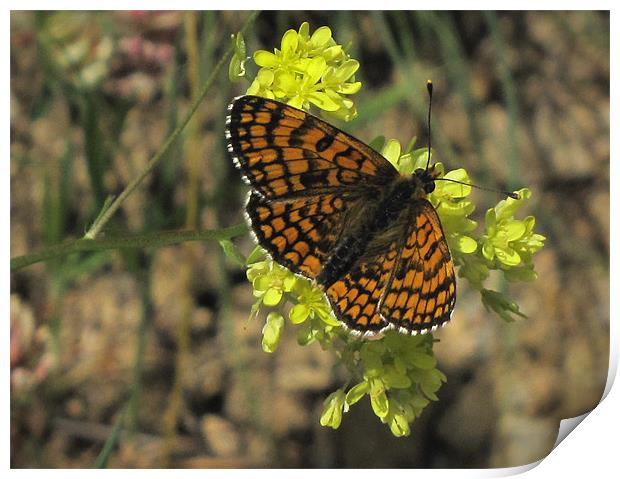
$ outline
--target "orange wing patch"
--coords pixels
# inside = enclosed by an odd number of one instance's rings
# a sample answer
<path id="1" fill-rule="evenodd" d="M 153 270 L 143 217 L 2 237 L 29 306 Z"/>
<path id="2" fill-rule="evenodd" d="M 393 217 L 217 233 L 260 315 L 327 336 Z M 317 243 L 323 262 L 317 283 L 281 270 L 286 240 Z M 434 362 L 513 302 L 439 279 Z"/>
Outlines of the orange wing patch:
<path id="1" fill-rule="evenodd" d="M 411 206 L 410 224 L 406 238 L 381 303 L 381 315 L 390 323 L 411 332 L 416 332 L 431 329 L 448 321 L 455 304 L 456 294 L 456 284 L 454 270 L 449 250 L 437 213 L 427 200 L 418 200 Z"/>

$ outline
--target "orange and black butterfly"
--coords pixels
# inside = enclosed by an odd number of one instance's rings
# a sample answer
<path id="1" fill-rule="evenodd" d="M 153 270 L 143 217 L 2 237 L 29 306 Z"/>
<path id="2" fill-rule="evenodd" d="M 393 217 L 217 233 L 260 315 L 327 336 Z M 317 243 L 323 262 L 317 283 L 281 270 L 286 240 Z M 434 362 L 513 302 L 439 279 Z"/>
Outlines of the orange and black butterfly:
<path id="1" fill-rule="evenodd" d="M 393 327 L 412 334 L 427 332 L 449 321 L 456 300 L 456 285 L 453 262 L 437 212 L 426 198 L 434 189 L 438 173 L 433 167 L 416 170 L 411 176 L 401 176 L 392 164 L 369 146 L 320 119 L 294 107 L 272 100 L 254 96 L 241 96 L 231 103 L 226 125 L 228 148 L 235 164 L 251 187 L 246 207 L 247 218 L 259 244 L 279 263 L 294 272 L 316 281 L 326 294 L 337 318 L 354 331 L 370 333 Z"/>

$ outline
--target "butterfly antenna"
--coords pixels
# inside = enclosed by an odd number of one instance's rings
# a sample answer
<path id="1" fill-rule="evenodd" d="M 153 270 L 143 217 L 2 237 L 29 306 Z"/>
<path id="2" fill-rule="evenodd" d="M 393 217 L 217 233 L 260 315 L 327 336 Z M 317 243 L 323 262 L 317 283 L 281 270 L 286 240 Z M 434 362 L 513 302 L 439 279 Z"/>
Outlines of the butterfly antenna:
<path id="1" fill-rule="evenodd" d="M 431 153 L 431 113 L 432 99 L 433 85 L 430 79 L 427 82 L 427 89 L 429 97 L 428 118 L 428 150 L 426 170 L 429 169 Z"/>
<path id="2" fill-rule="evenodd" d="M 435 178 L 435 181 L 448 181 L 459 184 L 475 188 L 486 191 L 492 192 L 499 193 L 505 196 L 515 199 L 520 199 L 520 197 L 517 193 L 496 189 L 484 187 L 464 182 L 448 178 L 442 177 L 444 178 Z"/>
<path id="3" fill-rule="evenodd" d="M 498 193 L 514 199 L 520 199 L 519 195 L 513 192 L 483 187 L 447 178 L 435 178 L 435 181 L 447 181 L 468 186 L 482 190 Z M 431 153 L 431 115 L 432 99 L 433 85 L 430 79 L 427 82 L 427 89 L 429 97 L 428 120 L 428 150 L 426 170 L 429 169 Z"/>

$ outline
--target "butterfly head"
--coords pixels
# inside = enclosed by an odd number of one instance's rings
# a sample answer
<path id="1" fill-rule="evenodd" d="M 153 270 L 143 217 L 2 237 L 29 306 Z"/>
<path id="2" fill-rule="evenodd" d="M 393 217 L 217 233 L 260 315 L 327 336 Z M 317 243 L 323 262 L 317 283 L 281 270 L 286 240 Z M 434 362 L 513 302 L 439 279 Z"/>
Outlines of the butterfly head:
<path id="1" fill-rule="evenodd" d="M 423 189 L 426 194 L 433 192 L 435 188 L 435 179 L 441 174 L 435 167 L 435 165 L 431 165 L 430 167 L 426 169 L 420 168 L 416 169 L 413 174 L 419 186 Z"/>

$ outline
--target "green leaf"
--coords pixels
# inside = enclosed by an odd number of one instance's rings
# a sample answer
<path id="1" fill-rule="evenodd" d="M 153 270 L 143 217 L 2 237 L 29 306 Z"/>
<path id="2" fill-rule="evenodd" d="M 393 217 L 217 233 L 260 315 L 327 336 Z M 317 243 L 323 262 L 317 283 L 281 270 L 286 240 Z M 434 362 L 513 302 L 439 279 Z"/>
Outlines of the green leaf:
<path id="1" fill-rule="evenodd" d="M 418 349 L 413 351 L 408 355 L 408 359 L 412 365 L 420 369 L 424 370 L 428 370 L 433 369 L 436 365 L 436 361 L 435 357 L 424 352 Z"/>
<path id="2" fill-rule="evenodd" d="M 369 144 L 369 146 L 373 149 L 378 152 L 382 151 L 386 141 L 385 136 L 380 135 L 380 136 L 375 137 Z"/>
<path id="3" fill-rule="evenodd" d="M 527 319 L 527 316 L 520 312 L 519 307 L 515 302 L 511 300 L 501 293 L 496 291 L 486 289 L 482 289 L 481 294 L 482 302 L 487 310 L 496 312 L 501 318 L 508 322 L 514 321 L 515 319 L 512 315 L 516 315 Z"/>
<path id="4" fill-rule="evenodd" d="M 406 373 L 397 371 L 394 367 L 386 367 L 386 370 L 382 378 L 388 388 L 405 389 L 410 387 L 412 383 L 411 379 L 408 377 Z"/>
<path id="5" fill-rule="evenodd" d="M 409 423 L 407 419 L 402 413 L 397 413 L 392 415 L 389 421 L 389 426 L 391 431 L 393 435 L 397 437 L 402 437 L 410 435 L 410 427 Z"/>
<path id="6" fill-rule="evenodd" d="M 246 263 L 247 265 L 251 265 L 258 262 L 263 260 L 265 257 L 265 252 L 261 247 L 257 245 L 247 258 Z M 247 278 L 251 281 L 253 279 Z"/>
<path id="7" fill-rule="evenodd" d="M 387 396 L 385 392 L 385 388 L 381 380 L 375 378 L 369 379 L 370 392 L 370 399 L 372 408 L 375 414 L 376 415 L 381 418 L 385 418 L 389 412 L 389 404 Z"/>
<path id="8" fill-rule="evenodd" d="M 242 33 L 240 31 L 236 36 L 232 35 L 232 39 L 234 46 L 234 52 L 229 65 L 229 80 L 232 82 L 240 81 L 245 75 L 246 47 Z"/>
<path id="9" fill-rule="evenodd" d="M 262 348 L 264 352 L 272 353 L 277 349 L 284 327 L 284 319 L 282 315 L 276 312 L 272 312 L 268 314 L 266 322 L 262 330 L 263 337 L 262 340 Z"/>
<path id="10" fill-rule="evenodd" d="M 401 148 L 400 143 L 394 139 L 389 139 L 385 145 L 382 150 L 382 155 L 396 167 L 397 167 L 400 156 Z"/>
<path id="11" fill-rule="evenodd" d="M 345 405 L 345 395 L 343 389 L 338 389 L 338 390 L 329 395 L 324 402 L 324 407 L 320 419 L 320 424 L 337 430 L 341 423 L 344 405 Z"/>
<path id="12" fill-rule="evenodd" d="M 364 396 L 369 393 L 369 385 L 367 381 L 362 381 L 354 386 L 347 392 L 345 400 L 347 405 L 351 406 L 360 400 Z"/>
<path id="13" fill-rule="evenodd" d="M 224 252 L 226 257 L 239 266 L 246 266 L 246 260 L 237 249 L 231 240 L 227 239 L 223 239 L 219 241 L 219 242 Z"/>
<path id="14" fill-rule="evenodd" d="M 526 282 L 531 282 L 537 279 L 538 276 L 532 265 L 527 265 L 527 266 L 511 268 L 503 271 L 505 276 L 508 281 L 513 282 L 519 281 Z"/>

